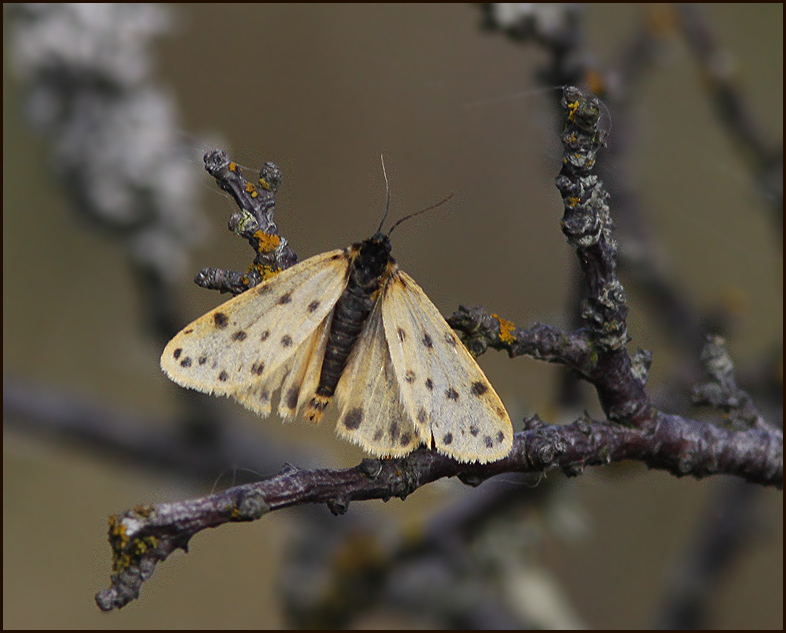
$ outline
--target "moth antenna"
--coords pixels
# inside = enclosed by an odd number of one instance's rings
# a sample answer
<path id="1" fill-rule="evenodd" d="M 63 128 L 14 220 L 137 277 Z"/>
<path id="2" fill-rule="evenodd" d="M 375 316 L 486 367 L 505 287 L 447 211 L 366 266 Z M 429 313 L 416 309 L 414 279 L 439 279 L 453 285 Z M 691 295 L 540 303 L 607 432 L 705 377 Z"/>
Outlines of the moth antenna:
<path id="1" fill-rule="evenodd" d="M 382 219 L 378 228 L 377 233 L 380 233 L 389 211 L 390 205 L 391 195 L 388 177 L 387 176 L 384 160 L 384 156 L 381 154 L 380 156 L 383 174 L 385 180 L 386 188 L 386 202 L 385 211 Z"/>
<path id="2" fill-rule="evenodd" d="M 405 221 L 419 215 L 436 208 L 442 205 L 450 200 L 454 195 L 453 191 L 449 195 L 442 200 L 421 210 L 408 215 L 398 220 L 391 228 L 387 234 L 389 238 L 393 231 L 399 224 Z"/>

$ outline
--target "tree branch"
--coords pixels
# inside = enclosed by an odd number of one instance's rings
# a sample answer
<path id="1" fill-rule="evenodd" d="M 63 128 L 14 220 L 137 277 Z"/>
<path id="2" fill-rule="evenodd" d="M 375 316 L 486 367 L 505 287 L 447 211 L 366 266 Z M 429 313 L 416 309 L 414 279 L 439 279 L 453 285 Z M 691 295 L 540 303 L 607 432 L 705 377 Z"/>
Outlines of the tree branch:
<path id="1" fill-rule="evenodd" d="M 690 475 L 698 478 L 715 474 L 735 474 L 755 483 L 783 488 L 782 436 L 755 429 L 735 432 L 697 421 L 661 414 L 655 432 L 650 433 L 613 424 L 580 420 L 565 426 L 546 426 L 536 417 L 529 421 L 529 429 L 516 434 L 511 452 L 504 460 L 484 465 L 461 463 L 422 447 L 403 459 L 366 459 L 354 468 L 339 470 L 301 470 L 290 465 L 272 479 L 228 489 L 220 493 L 189 501 L 138 507 L 119 516 L 110 517 L 110 541 L 113 551 L 112 586 L 98 593 L 95 599 L 102 610 L 118 609 L 137 597 L 142 583 L 152 575 L 156 565 L 178 548 L 186 550 L 190 538 L 204 529 L 232 522 L 257 520 L 269 512 L 303 504 L 326 503 L 334 514 L 343 514 L 351 501 L 378 499 L 405 498 L 419 488 L 438 479 L 456 476 L 469 485 L 477 485 L 492 476 L 506 472 L 543 473 L 558 467 L 569 476 L 580 475 L 586 466 L 599 465 L 630 459 L 641 461 L 651 468 L 665 470 L 677 476 Z"/>

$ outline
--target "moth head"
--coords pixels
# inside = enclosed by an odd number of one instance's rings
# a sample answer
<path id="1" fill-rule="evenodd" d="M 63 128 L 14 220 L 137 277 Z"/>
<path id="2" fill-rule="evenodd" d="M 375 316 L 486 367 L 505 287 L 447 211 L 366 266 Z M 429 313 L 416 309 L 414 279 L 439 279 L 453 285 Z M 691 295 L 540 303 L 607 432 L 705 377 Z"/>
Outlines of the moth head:
<path id="1" fill-rule="evenodd" d="M 362 242 L 358 245 L 359 249 L 358 253 L 360 262 L 361 260 L 364 266 L 371 271 L 374 276 L 380 275 L 387 265 L 393 259 L 390 257 L 391 247 L 389 236 L 378 231 L 374 236 Z"/>

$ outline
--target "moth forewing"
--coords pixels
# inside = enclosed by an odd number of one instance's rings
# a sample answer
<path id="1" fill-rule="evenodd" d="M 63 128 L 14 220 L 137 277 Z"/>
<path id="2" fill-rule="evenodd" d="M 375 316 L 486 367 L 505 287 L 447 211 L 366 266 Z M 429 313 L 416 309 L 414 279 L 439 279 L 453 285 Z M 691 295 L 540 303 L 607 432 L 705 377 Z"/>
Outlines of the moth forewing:
<path id="1" fill-rule="evenodd" d="M 503 403 L 476 362 L 417 283 L 403 271 L 397 270 L 390 278 L 384 289 L 383 318 L 392 364 L 397 376 L 404 404 L 415 423 L 421 437 L 431 439 L 438 450 L 460 461 L 484 463 L 500 459 L 509 453 L 512 443 L 512 425 Z"/>
<path id="2" fill-rule="evenodd" d="M 342 249 L 315 256 L 280 273 L 269 280 L 231 299 L 187 326 L 169 342 L 162 353 L 161 368 L 172 380 L 183 386 L 218 395 L 228 395 L 272 375 L 300 348 L 303 341 L 309 338 L 332 310 L 346 284 L 347 257 Z"/>
<path id="3" fill-rule="evenodd" d="M 271 414 L 273 395 L 276 391 L 280 391 L 278 412 L 283 422 L 290 422 L 301 409 L 305 401 L 315 388 L 318 380 L 326 337 L 328 315 L 309 338 L 305 340 L 286 362 L 272 372 L 265 373 L 256 381 L 250 385 L 241 388 L 231 394 L 236 401 L 263 417 Z"/>

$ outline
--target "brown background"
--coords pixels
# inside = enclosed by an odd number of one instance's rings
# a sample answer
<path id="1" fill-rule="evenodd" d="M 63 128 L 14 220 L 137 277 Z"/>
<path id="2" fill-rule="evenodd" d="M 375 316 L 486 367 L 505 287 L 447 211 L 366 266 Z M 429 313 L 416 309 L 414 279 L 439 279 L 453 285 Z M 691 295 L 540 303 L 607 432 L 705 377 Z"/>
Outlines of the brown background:
<path id="1" fill-rule="evenodd" d="M 215 135 L 239 162 L 255 168 L 270 159 L 285 173 L 276 220 L 301 258 L 350 243 L 375 231 L 385 199 L 378 155 L 384 154 L 392 189 L 394 219 L 456 192 L 447 208 L 403 225 L 394 236 L 394 255 L 447 315 L 459 303 L 482 305 L 525 326 L 537 320 L 562 325 L 572 255 L 559 231 L 560 201 L 552 182 L 560 163 L 548 93 L 532 93 L 532 73 L 545 56 L 533 46 L 520 47 L 478 29 L 479 11 L 471 5 L 205 5 L 175 6 L 179 32 L 158 45 L 157 78 L 179 102 L 184 132 Z M 275 587 L 277 556 L 286 535 L 288 512 L 197 536 L 188 556 L 175 556 L 144 586 L 142 600 L 115 614 L 100 614 L 91 596 L 108 583 L 109 551 L 105 541 L 106 515 L 140 503 L 179 499 L 203 493 L 184 482 L 158 478 L 92 453 L 6 432 L 4 446 L 4 626 L 84 628 L 185 627 L 274 627 L 283 625 Z M 159 351 L 139 326 L 135 291 L 121 253 L 110 242 L 76 224 L 47 169 L 47 145 L 23 126 L 22 105 L 4 55 L 3 370 L 137 411 L 163 415 L 176 411 L 173 387 L 158 370 Z M 731 288 L 741 291 L 747 310 L 731 351 L 741 364 L 762 354 L 782 333 L 781 257 L 764 214 L 762 196 L 710 112 L 696 69 L 681 40 L 677 40 L 645 83 L 639 99 L 635 183 L 676 278 L 699 306 L 706 307 Z M 667 573 L 688 542 L 711 491 L 723 482 L 684 480 L 634 467 L 594 470 L 564 484 L 577 502 L 584 528 L 571 539 L 551 536 L 541 559 L 564 585 L 580 617 L 593 627 L 642 627 L 651 622 Z M 760 497 L 765 528 L 737 561 L 712 600 L 712 626 L 725 628 L 782 627 L 782 493 L 767 489 Z M 782 139 L 782 5 L 709 5 L 708 10 L 720 37 L 736 58 L 746 94 L 772 139 Z M 481 362 L 516 420 L 534 411 L 547 417 L 554 376 L 552 367 L 489 353 Z M 208 265 L 243 268 L 249 255 L 223 228 L 232 206 L 205 175 L 203 203 L 211 221 L 209 238 L 192 259 L 192 270 Z M 601 60 L 609 58 L 633 35 L 639 9 L 626 5 L 597 5 L 588 11 L 588 48 Z M 304 443 L 324 455 L 324 465 L 354 464 L 362 455 L 330 432 L 261 422 L 282 442 Z M 452 482 L 416 492 L 407 502 L 355 504 L 349 512 L 385 511 L 392 521 L 418 521 L 428 516 L 430 506 L 464 489 Z M 632 343 L 656 352 L 650 385 L 671 374 L 677 354 L 641 312 L 631 291 Z M 181 289 L 193 318 L 219 301 L 183 277 Z"/>

